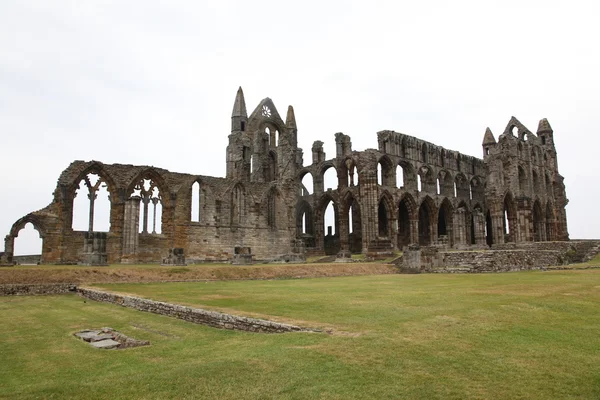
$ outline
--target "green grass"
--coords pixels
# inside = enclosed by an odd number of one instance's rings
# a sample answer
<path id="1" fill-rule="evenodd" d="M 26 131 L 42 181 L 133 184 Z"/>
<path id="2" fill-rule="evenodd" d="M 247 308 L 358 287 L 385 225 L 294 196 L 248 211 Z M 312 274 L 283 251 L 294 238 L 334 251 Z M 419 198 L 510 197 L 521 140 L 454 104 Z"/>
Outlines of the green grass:
<path id="1" fill-rule="evenodd" d="M 71 295 L 48 297 L 0 297 L 0 398 L 172 398 L 395 399 L 399 398 L 446 399 L 512 399 L 600 398 L 600 270 L 458 275 L 396 275 L 265 281 L 95 285 L 112 290 L 131 293 L 156 299 L 325 328 L 333 330 L 333 334 L 299 333 L 272 335 L 217 330 L 169 318 L 89 301 Z M 151 346 L 119 351 L 100 351 L 70 336 L 75 330 L 110 326 L 136 338 L 150 340 Z"/>

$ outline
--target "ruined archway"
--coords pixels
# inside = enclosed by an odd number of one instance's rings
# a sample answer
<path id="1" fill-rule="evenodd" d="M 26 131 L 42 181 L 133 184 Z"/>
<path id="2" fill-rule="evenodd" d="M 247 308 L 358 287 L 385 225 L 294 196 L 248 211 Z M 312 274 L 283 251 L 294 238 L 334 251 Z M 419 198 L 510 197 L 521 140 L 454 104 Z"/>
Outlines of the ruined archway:
<path id="1" fill-rule="evenodd" d="M 323 237 L 323 248 L 326 255 L 334 255 L 338 253 L 340 249 L 339 230 L 339 211 L 338 206 L 330 195 L 325 195 L 320 202 L 319 212 L 320 226 L 322 227 Z"/>
<path id="2" fill-rule="evenodd" d="M 453 210 L 452 206 L 446 197 L 442 202 L 439 209 L 438 214 L 438 243 L 445 244 L 452 246 L 453 244 Z"/>
<path id="3" fill-rule="evenodd" d="M 362 252 L 362 221 L 360 205 L 354 197 L 350 194 L 344 199 L 345 210 L 343 218 L 346 218 L 346 224 L 348 227 L 348 247 L 351 253 L 357 254 Z"/>
<path id="4" fill-rule="evenodd" d="M 424 246 L 428 246 L 434 243 L 433 237 L 434 233 L 433 222 L 435 214 L 435 207 L 430 197 L 426 197 L 422 202 L 419 208 L 418 215 L 418 230 L 419 244 Z"/>
<path id="5" fill-rule="evenodd" d="M 296 209 L 296 234 L 297 238 L 302 239 L 304 243 L 305 247 L 315 247 L 315 241 L 314 218 L 313 212 L 312 208 L 308 202 L 304 200 L 298 202 Z"/>
<path id="6" fill-rule="evenodd" d="M 416 207 L 415 201 L 409 194 L 405 194 L 399 203 L 398 210 L 398 248 L 401 249 L 413 242 L 412 237 L 411 228 L 415 213 Z"/>
<path id="7" fill-rule="evenodd" d="M 94 165 L 81 174 L 74 183 L 73 188 L 73 197 L 71 221 L 71 228 L 75 231 L 94 231 L 107 232 L 110 230 L 111 202 L 110 190 L 105 172 L 98 166 Z"/>
<path id="8" fill-rule="evenodd" d="M 41 257 L 43 249 L 43 238 L 40 232 L 31 222 L 27 222 L 17 233 L 14 238 L 13 253 L 13 261 L 18 264 L 25 265 L 37 264 L 41 262 Z"/>

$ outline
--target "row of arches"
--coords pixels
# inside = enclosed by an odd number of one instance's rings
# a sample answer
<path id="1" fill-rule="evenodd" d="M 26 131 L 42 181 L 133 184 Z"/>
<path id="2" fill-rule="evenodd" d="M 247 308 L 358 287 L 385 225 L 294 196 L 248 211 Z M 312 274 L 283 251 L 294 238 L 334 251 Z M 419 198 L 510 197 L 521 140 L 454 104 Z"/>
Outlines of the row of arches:
<path id="1" fill-rule="evenodd" d="M 519 165 L 517 168 L 518 172 L 518 177 L 519 193 L 522 195 L 526 195 L 533 196 L 537 194 L 545 194 L 549 197 L 553 197 L 553 186 L 551 177 L 549 172 L 540 173 L 535 169 L 531 169 L 531 179 L 529 179 L 529 175 L 523 165 Z"/>
<path id="2" fill-rule="evenodd" d="M 98 172 L 88 172 L 74 185 L 73 200 L 73 209 L 71 221 L 71 228 L 75 231 L 101 231 L 108 232 L 110 228 L 111 198 L 109 185 L 106 178 L 102 177 Z M 162 230 L 162 195 L 158 185 L 149 174 L 140 178 L 130 189 L 128 201 L 139 202 L 136 215 L 132 217 L 137 220 L 138 233 L 149 234 L 159 234 Z"/>
<path id="3" fill-rule="evenodd" d="M 416 140 L 408 140 L 407 137 L 397 137 L 387 138 L 382 141 L 380 148 L 384 153 L 389 154 L 403 158 L 407 158 L 418 161 L 425 164 L 431 164 L 443 168 L 455 169 L 456 171 L 460 171 L 464 169 L 465 165 L 470 164 L 470 171 L 474 176 L 476 172 L 475 158 L 465 157 L 460 153 L 453 151 L 448 151 L 444 148 Z"/>
<path id="4" fill-rule="evenodd" d="M 451 246 L 459 243 L 467 245 L 476 243 L 476 225 L 480 225 L 480 237 L 484 238 L 483 213 L 480 205 L 475 206 L 474 213 L 470 212 L 466 203 L 461 201 L 455 209 L 450 200 L 445 197 L 438 207 L 434 200 L 428 196 L 418 203 L 408 192 L 396 203 L 389 194 L 381 196 L 377 205 L 376 221 L 364 219 L 360 204 L 350 193 L 342 200 L 336 201 L 327 193 L 317 202 L 314 210 L 306 200 L 301 200 L 297 206 L 297 236 L 305 240 L 308 247 L 323 248 L 327 254 L 334 254 L 343 247 L 353 252 L 361 252 L 363 246 L 362 239 L 364 230 L 374 229 L 379 240 L 386 240 L 399 249 L 414 242 L 423 245 L 446 243 Z M 473 217 L 475 212 L 482 221 L 477 224 Z"/>
<path id="5" fill-rule="evenodd" d="M 391 168 L 383 168 L 381 163 L 378 163 L 377 181 L 380 186 L 395 187 L 399 189 L 415 190 L 444 196 L 483 200 L 484 192 L 484 186 L 482 178 L 475 176 L 469 180 L 462 172 L 453 176 L 448 170 L 440 170 L 435 178 L 432 169 L 427 166 L 422 166 L 416 173 L 409 164 L 396 165 L 395 171 Z M 324 168 L 322 178 L 324 191 L 338 188 L 339 180 L 334 166 L 329 165 Z M 317 189 L 312 173 L 306 170 L 301 177 L 301 195 L 306 196 L 314 193 Z M 356 174 L 356 167 L 352 166 L 348 171 L 347 181 L 353 186 Z"/>

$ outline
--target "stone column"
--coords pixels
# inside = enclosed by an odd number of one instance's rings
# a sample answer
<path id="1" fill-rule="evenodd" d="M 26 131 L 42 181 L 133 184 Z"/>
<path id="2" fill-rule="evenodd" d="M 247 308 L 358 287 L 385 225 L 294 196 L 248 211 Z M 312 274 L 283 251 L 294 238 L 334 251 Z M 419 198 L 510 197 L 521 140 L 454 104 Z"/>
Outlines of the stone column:
<path id="1" fill-rule="evenodd" d="M 96 191 L 92 188 L 88 188 L 89 191 L 88 196 L 90 209 L 89 207 L 89 227 L 88 231 L 93 233 L 94 212 L 95 205 L 95 201 L 97 197 Z"/>
<path id="2" fill-rule="evenodd" d="M 123 255 L 133 254 L 137 253 L 138 241 L 139 217 L 140 209 L 140 202 L 141 198 L 138 196 L 133 196 L 125 202 L 125 211 L 123 233 Z"/>
<path id="3" fill-rule="evenodd" d="M 467 228 L 466 224 L 467 216 L 466 210 L 463 208 L 459 208 L 454 212 L 453 219 L 453 236 L 454 246 L 457 248 L 462 248 L 466 247 L 468 243 L 467 238 Z"/>
<path id="4" fill-rule="evenodd" d="M 156 210 L 159 199 L 157 198 L 152 198 L 151 200 L 153 204 L 153 228 L 152 233 L 155 234 L 156 234 Z"/>
<path id="5" fill-rule="evenodd" d="M 148 207 L 150 200 L 149 195 L 147 194 L 142 197 L 143 207 L 143 228 L 142 233 L 147 234 L 148 232 Z"/>
<path id="6" fill-rule="evenodd" d="M 472 216 L 475 230 L 474 237 L 475 235 L 475 244 L 478 246 L 483 246 L 486 244 L 485 229 L 485 217 L 483 213 L 478 211 L 474 211 Z"/>

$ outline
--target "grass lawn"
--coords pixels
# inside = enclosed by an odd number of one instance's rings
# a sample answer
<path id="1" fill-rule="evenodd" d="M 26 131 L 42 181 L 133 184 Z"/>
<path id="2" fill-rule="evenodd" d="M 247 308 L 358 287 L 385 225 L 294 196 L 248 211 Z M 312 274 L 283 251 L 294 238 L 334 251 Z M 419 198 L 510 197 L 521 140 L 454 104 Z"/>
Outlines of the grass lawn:
<path id="1" fill-rule="evenodd" d="M 183 304 L 329 329 L 334 333 L 296 333 L 273 335 L 218 330 L 164 317 L 82 299 L 73 295 L 45 297 L 0 297 L 0 398 L 157 398 L 245 399 L 249 398 L 332 399 L 395 399 L 399 398 L 446 399 L 513 399 L 600 398 L 600 270 L 565 271 L 451 275 L 388 275 L 264 281 L 224 281 L 200 283 L 102 284 L 97 287 Z M 117 351 L 99 351 L 70 336 L 78 329 L 110 326 L 132 337 L 152 341 L 152 346 Z"/>

